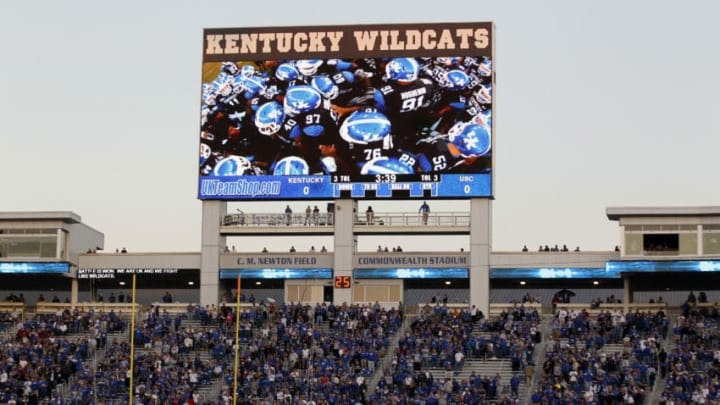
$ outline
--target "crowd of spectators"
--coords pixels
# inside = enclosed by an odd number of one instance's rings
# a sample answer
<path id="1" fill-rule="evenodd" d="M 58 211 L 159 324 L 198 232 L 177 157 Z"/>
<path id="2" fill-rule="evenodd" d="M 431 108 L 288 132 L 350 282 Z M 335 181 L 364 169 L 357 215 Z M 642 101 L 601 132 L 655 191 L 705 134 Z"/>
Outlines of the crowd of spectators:
<path id="1" fill-rule="evenodd" d="M 99 347 L 103 347 L 107 342 L 108 333 L 125 330 L 126 325 L 120 314 L 71 311 L 67 310 L 51 314 L 40 314 L 27 321 L 22 321 L 3 313 L 3 320 L 15 322 L 0 339 L 0 403 L 40 403 L 45 400 L 60 401 L 61 394 L 66 393 L 65 398 L 71 398 L 73 404 L 90 403 L 92 390 L 76 376 L 90 373 L 90 358 Z"/>
<path id="2" fill-rule="evenodd" d="M 14 295 L 16 294 L 12 292 L 7 296 L 5 297 L 5 301 L 8 302 L 20 302 L 24 303 L 25 302 L 25 298 L 22 292 L 18 295 Z"/>
<path id="3" fill-rule="evenodd" d="M 551 336 L 547 343 L 542 369 L 543 374 L 536 391 L 530 396 L 533 404 L 555 404 L 571 403 L 576 404 L 625 404 L 642 403 L 655 381 L 662 351 L 661 344 L 667 336 L 669 325 L 665 312 L 650 313 L 614 311 L 602 311 L 594 317 L 586 311 L 560 309 L 551 324 Z M 608 351 L 605 346 L 610 343 L 621 345 L 621 351 Z"/>
<path id="4" fill-rule="evenodd" d="M 401 246 L 399 245 L 396 247 L 392 247 L 391 251 L 386 245 L 384 248 L 380 245 L 379 244 L 375 252 L 403 252 L 403 250 Z"/>
<path id="5" fill-rule="evenodd" d="M 402 312 L 397 309 L 386 310 L 378 305 L 317 305 L 285 304 L 277 305 L 264 303 L 242 311 L 240 329 L 246 331 L 254 328 L 256 333 L 242 334 L 240 343 L 238 395 L 246 403 L 261 401 L 272 403 L 290 403 L 294 400 L 321 403 L 352 403 L 365 402 L 367 387 L 364 380 L 373 374 L 378 360 L 385 354 L 390 337 L 402 324 Z M 214 359 L 227 359 L 231 354 L 234 329 L 220 327 L 219 334 L 225 336 L 226 343 L 212 349 Z M 225 387 L 218 401 L 222 403 L 232 397 L 233 375 L 228 369 L 224 375 Z M 232 315 L 232 310 L 228 310 L 228 320 Z"/>
<path id="6" fill-rule="evenodd" d="M 713 404 L 720 403 L 720 383 L 717 378 L 720 374 L 720 331 L 717 326 L 720 315 L 716 306 L 697 306 L 697 304 L 707 303 L 707 296 L 703 291 L 696 298 L 692 291 L 682 307 L 682 315 L 677 317 L 672 327 L 675 336 L 674 347 L 659 357 L 660 376 L 666 379 L 660 398 L 660 404 L 669 405 L 686 403 L 703 404 Z"/>
<path id="7" fill-rule="evenodd" d="M 236 315 L 233 307 L 189 305 L 187 313 L 171 315 L 155 306 L 137 319 L 133 335 L 135 355 L 131 371 L 130 343 L 126 335 L 109 338 L 109 333 L 126 331 L 128 324 L 123 314 L 63 310 L 51 315 L 36 315 L 31 321 L 19 323 L 14 338 L 2 342 L 0 386 L 0 402 L 35 403 L 45 400 L 71 404 L 126 403 L 131 375 L 136 402 L 144 404 L 200 404 L 198 388 L 219 379 L 225 386 L 220 396 L 210 403 L 227 404 L 232 397 Z M 373 398 L 368 398 L 365 380 L 373 375 L 379 360 L 386 355 L 390 338 L 402 324 L 402 309 L 384 309 L 380 305 L 280 304 L 262 302 L 240 312 L 238 397 L 244 402 L 335 404 L 392 401 L 393 396 L 381 387 Z M 533 339 L 526 333 L 531 316 L 517 311 L 506 314 L 500 320 L 486 321 L 480 312 L 450 311 L 438 303 L 429 318 L 424 317 L 413 327 L 418 339 L 430 338 L 422 365 L 458 370 L 465 358 L 508 357 L 524 363 L 532 353 Z M 430 382 L 435 394 L 470 401 L 502 397 L 502 386 L 512 384 L 516 396 L 519 381 L 502 382 L 499 376 L 475 376 L 467 381 Z M 394 355 L 396 363 L 406 364 L 416 340 L 407 335 Z M 185 318 L 201 319 L 202 327 L 190 327 Z M 488 335 L 483 337 L 472 332 L 475 324 Z"/>
<path id="8" fill-rule="evenodd" d="M 568 252 L 571 250 L 564 244 L 561 248 L 556 243 L 552 248 L 548 245 L 539 245 L 537 252 Z M 524 245 L 522 249 L 521 248 L 522 252 L 528 252 L 529 250 L 527 246 L 528 245 Z M 576 252 L 580 252 L 581 251 L 579 246 L 575 246 L 577 247 L 572 251 Z"/>
<path id="9" fill-rule="evenodd" d="M 393 354 L 392 363 L 385 370 L 371 399 L 371 403 L 414 404 L 442 404 L 453 403 L 466 404 L 513 403 L 518 399 L 520 383 L 526 378 L 521 372 L 526 364 L 532 364 L 531 357 L 540 335 L 536 328 L 540 321 L 538 311 L 527 312 L 523 306 L 515 306 L 496 318 L 487 319 L 478 312 L 473 312 L 467 309 L 450 309 L 438 302 L 434 305 L 426 306 L 401 338 Z M 510 381 L 503 381 L 499 374 L 482 376 L 473 373 L 466 379 L 455 378 L 468 359 L 491 359 L 510 358 L 514 374 Z"/>
<path id="10" fill-rule="evenodd" d="M 233 306 L 189 306 L 186 314 L 169 314 L 156 305 L 137 319 L 133 335 L 136 353 L 131 371 L 129 335 L 113 338 L 111 333 L 127 331 L 128 319 L 123 313 L 63 310 L 22 322 L 14 314 L 0 313 L 0 322 L 16 325 L 0 342 L 0 403 L 38 403 L 44 400 L 70 404 L 127 403 L 129 379 L 133 377 L 136 402 L 144 404 L 202 404 L 198 388 L 219 380 L 224 387 L 213 405 L 231 402 L 234 373 L 233 364 L 236 348 L 238 355 L 238 393 L 241 403 L 355 403 L 444 404 L 517 403 L 521 383 L 534 374 L 532 355 L 540 337 L 538 312 L 515 302 L 499 316 L 487 319 L 477 310 L 447 308 L 441 295 L 423 309 L 392 351 L 373 394 L 369 395 L 366 380 L 374 375 L 380 360 L 385 357 L 391 337 L 402 324 L 402 309 L 384 309 L 380 305 L 284 304 L 262 301 L 236 315 Z M 661 397 L 666 405 L 685 402 L 708 403 L 720 399 L 720 337 L 717 308 L 696 306 L 708 299 L 702 292 L 700 298 L 690 297 L 673 327 L 678 345 L 667 353 L 660 348 L 670 328 L 666 314 L 602 310 L 592 317 L 587 311 L 560 309 L 553 320 L 536 392 L 531 393 L 531 403 L 641 403 L 659 375 L 668 379 Z M 514 375 L 507 381 L 498 374 L 457 377 L 468 360 L 486 361 L 498 358 L 509 359 Z M 622 346 L 620 351 L 605 351 L 608 342 Z M 235 341 L 235 319 L 239 319 L 240 341 Z M 188 317 L 200 320 L 200 328 L 186 322 Z M 521 302 L 532 303 L 536 299 L 527 293 Z M 62 393 L 67 402 L 56 399 Z"/>

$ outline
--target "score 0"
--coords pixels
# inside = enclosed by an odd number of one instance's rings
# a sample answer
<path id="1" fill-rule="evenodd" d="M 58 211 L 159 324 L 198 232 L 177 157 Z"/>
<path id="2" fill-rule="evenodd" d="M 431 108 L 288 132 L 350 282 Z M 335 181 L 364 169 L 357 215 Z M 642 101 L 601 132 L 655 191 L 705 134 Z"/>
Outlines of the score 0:
<path id="1" fill-rule="evenodd" d="M 335 288 L 344 289 L 351 288 L 352 283 L 351 280 L 351 276 L 335 276 L 334 282 L 334 286 Z"/>

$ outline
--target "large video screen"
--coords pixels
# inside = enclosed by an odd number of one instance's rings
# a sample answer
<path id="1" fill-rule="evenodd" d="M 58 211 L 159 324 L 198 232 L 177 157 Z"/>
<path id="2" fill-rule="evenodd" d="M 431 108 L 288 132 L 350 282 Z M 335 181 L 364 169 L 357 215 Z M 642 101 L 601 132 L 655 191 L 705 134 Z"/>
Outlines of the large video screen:
<path id="1" fill-rule="evenodd" d="M 494 68 L 492 54 L 492 23 L 474 23 L 207 29 L 204 34 L 199 142 L 199 199 L 246 200 L 364 198 L 450 198 L 493 197 L 493 110 Z"/>
<path id="2" fill-rule="evenodd" d="M 71 264 L 63 262 L 44 262 L 40 263 L 34 262 L 2 262 L 0 265 L 0 274 L 32 274 L 69 273 Z"/>

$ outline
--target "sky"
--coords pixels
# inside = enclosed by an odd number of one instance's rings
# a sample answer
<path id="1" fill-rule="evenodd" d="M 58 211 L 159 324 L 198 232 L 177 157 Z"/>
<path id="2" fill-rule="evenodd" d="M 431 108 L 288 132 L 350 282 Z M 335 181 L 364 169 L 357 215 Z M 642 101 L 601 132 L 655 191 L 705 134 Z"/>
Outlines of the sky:
<path id="1" fill-rule="evenodd" d="M 131 253 L 200 251 L 201 203 L 197 198 L 197 172 L 202 43 L 203 28 L 238 27 L 494 21 L 496 82 L 494 115 L 495 197 L 493 203 L 492 250 L 517 251 L 524 245 L 565 244 L 585 250 L 610 250 L 621 241 L 618 224 L 607 219 L 605 208 L 625 206 L 720 206 L 716 155 L 720 149 L 720 125 L 716 113 L 720 107 L 720 58 L 718 50 L 720 3 L 708 0 L 679 3 L 672 1 L 443 1 L 433 5 L 409 1 L 303 2 L 189 1 L 29 1 L 0 3 L 0 168 L 0 211 L 72 211 L 81 216 L 83 222 L 104 233 L 106 251 L 126 247 Z M 376 212 L 417 211 L 419 201 L 379 202 L 361 202 L 361 211 L 370 203 Z M 453 249 L 466 243 L 450 238 L 416 238 L 413 249 Z M 233 204 L 247 212 L 280 212 L 285 203 Z M 467 211 L 465 201 L 432 201 L 432 211 Z M 255 250 L 260 243 L 284 250 L 287 240 L 238 242 L 239 250 Z M 365 249 L 397 240 L 363 240 Z M 295 212 L 302 211 L 306 203 L 295 202 Z M 332 243 L 320 237 L 315 244 Z"/>

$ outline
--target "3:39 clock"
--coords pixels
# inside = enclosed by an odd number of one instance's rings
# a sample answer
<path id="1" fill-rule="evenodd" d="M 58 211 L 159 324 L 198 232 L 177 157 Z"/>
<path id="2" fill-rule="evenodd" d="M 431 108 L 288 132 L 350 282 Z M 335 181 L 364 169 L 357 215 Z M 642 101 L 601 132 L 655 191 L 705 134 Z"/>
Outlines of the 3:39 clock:
<path id="1" fill-rule="evenodd" d="M 375 182 L 378 183 L 392 183 L 396 182 L 397 178 L 397 174 L 379 174 L 375 175 Z"/>

